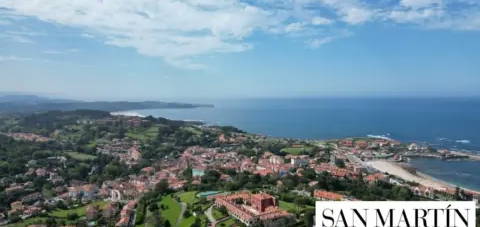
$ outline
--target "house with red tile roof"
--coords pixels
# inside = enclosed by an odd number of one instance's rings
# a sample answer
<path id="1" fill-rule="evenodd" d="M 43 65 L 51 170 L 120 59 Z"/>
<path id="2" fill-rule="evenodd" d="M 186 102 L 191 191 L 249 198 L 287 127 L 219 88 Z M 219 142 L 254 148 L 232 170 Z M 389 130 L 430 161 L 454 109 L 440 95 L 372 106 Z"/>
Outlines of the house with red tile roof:
<path id="1" fill-rule="evenodd" d="M 365 180 L 370 183 L 374 183 L 380 181 L 388 181 L 388 176 L 384 175 L 386 174 L 380 173 L 373 173 L 375 174 L 371 174 L 366 177 Z"/>
<path id="2" fill-rule="evenodd" d="M 336 193 L 323 190 L 315 190 L 313 194 L 314 198 L 324 201 L 337 201 L 344 200 L 345 196 L 341 194 Z"/>

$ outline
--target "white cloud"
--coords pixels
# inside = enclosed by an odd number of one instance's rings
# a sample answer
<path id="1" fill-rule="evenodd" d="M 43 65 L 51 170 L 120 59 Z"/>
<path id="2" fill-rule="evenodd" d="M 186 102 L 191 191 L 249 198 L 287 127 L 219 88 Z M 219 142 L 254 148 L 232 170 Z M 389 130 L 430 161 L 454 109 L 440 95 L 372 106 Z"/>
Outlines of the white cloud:
<path id="1" fill-rule="evenodd" d="M 267 29 L 277 26 L 283 21 L 273 13 L 254 6 L 242 3 L 236 0 L 190 0 L 186 1 L 166 0 L 138 0 L 126 2 L 122 0 L 94 1 L 74 0 L 58 0 L 54 1 L 46 0 L 1 0 L 0 6 L 11 10 L 20 15 L 32 16 L 41 20 L 85 29 L 87 33 L 100 34 L 107 44 L 123 47 L 132 47 L 142 54 L 161 57 L 170 61 L 180 61 L 188 57 L 212 53 L 235 52 L 246 50 L 249 45 L 242 40 L 256 30 Z"/>
<path id="2" fill-rule="evenodd" d="M 14 56 L 0 56 L 0 62 L 11 61 L 27 61 L 32 60 L 31 58 L 27 58 Z"/>
<path id="3" fill-rule="evenodd" d="M 375 10 L 368 8 L 366 5 L 359 1 L 353 0 L 320 0 L 320 2 L 329 7 L 333 8 L 336 12 L 341 18 L 341 20 L 347 23 L 352 25 L 361 24 L 370 20 L 374 17 L 376 13 Z"/>
<path id="4" fill-rule="evenodd" d="M 335 40 L 348 37 L 352 35 L 352 33 L 347 31 L 342 31 L 335 34 L 334 34 L 322 37 L 312 39 L 308 41 L 307 42 L 308 46 L 315 49 L 316 48 L 318 48 Z"/>
<path id="5" fill-rule="evenodd" d="M 45 54 L 54 55 L 58 55 L 72 53 L 76 53 L 80 51 L 81 50 L 74 48 L 70 48 L 72 49 L 60 50 L 46 50 L 42 52 Z"/>
<path id="6" fill-rule="evenodd" d="M 11 22 L 6 20 L 1 20 L 0 18 L 0 26 L 11 25 Z"/>
<path id="7" fill-rule="evenodd" d="M 33 17 L 48 23 L 54 23 L 80 29 L 82 38 L 97 39 L 114 46 L 132 48 L 142 55 L 160 57 L 172 65 L 196 69 L 204 67 L 193 60 L 198 56 L 220 53 L 239 52 L 251 49 L 252 45 L 245 40 L 253 34 L 259 31 L 275 35 L 284 35 L 290 38 L 301 39 L 312 47 L 317 47 L 344 36 L 330 35 L 335 34 L 335 30 L 348 28 L 370 22 L 380 21 L 384 23 L 408 23 L 430 28 L 473 30 L 480 30 L 480 2 L 475 0 L 383 0 L 379 1 L 359 0 L 189 0 L 138 0 L 132 1 L 112 0 L 0 0 L 0 20 L 7 17 L 14 23 L 21 20 L 22 16 Z M 36 36 L 43 35 L 23 31 L 17 32 L 0 32 L 0 38 L 23 43 L 34 43 Z M 67 51 L 47 50 L 46 54 L 59 54 Z M 450 5 L 462 3 L 462 7 L 454 7 Z"/>
<path id="8" fill-rule="evenodd" d="M 291 23 L 286 26 L 285 28 L 285 32 L 289 33 L 292 32 L 297 32 L 301 31 L 305 29 L 305 24 L 300 22 L 294 22 L 296 23 Z"/>
<path id="9" fill-rule="evenodd" d="M 424 8 L 426 9 L 406 10 L 396 10 L 391 12 L 388 16 L 391 19 L 396 22 L 403 23 L 411 22 L 416 23 L 424 23 L 426 19 L 427 20 L 431 20 L 432 18 L 436 18 L 441 17 L 444 13 L 442 9 L 436 8 Z"/>
<path id="10" fill-rule="evenodd" d="M 333 41 L 334 39 L 335 41 L 335 37 L 331 36 L 333 37 L 325 37 L 321 38 L 313 39 L 309 41 L 308 42 L 309 46 L 313 48 L 317 48 L 323 45 Z"/>
<path id="11" fill-rule="evenodd" d="M 11 34 L 7 33 L 2 33 L 4 34 L 0 34 L 0 39 L 8 40 L 9 41 L 18 43 L 29 44 L 35 43 L 36 42 L 29 38 L 24 36 Z"/>
<path id="12" fill-rule="evenodd" d="M 405 23 L 416 24 L 429 29 L 465 30 L 466 31 L 476 31 L 480 30 L 480 1 L 458 0 L 421 0 L 415 1 L 411 0 L 407 3 L 402 3 L 402 5 L 384 14 L 385 18 L 397 23 Z"/>
<path id="13" fill-rule="evenodd" d="M 49 54 L 52 55 L 63 54 L 63 52 L 55 50 L 47 50 L 42 52 L 45 54 Z"/>
<path id="14" fill-rule="evenodd" d="M 0 35 L 0 39 L 4 39 L 13 42 L 25 44 L 31 44 L 36 42 L 33 40 L 33 36 L 34 37 L 45 35 L 44 33 L 35 32 L 27 31 L 19 30 L 21 31 L 13 31 L 7 30 L 9 31 L 3 31 Z"/>
<path id="15" fill-rule="evenodd" d="M 330 19 L 324 17 L 316 16 L 317 17 L 313 17 L 311 23 L 314 25 L 328 25 L 334 23 L 334 21 Z"/>
<path id="16" fill-rule="evenodd" d="M 91 39 L 95 38 L 95 36 L 87 33 L 84 33 L 80 35 L 82 36 L 82 37 Z"/>
<path id="17" fill-rule="evenodd" d="M 432 22 L 428 24 L 429 28 L 440 29 L 451 29 L 469 31 L 479 31 L 480 29 L 480 11 L 476 10 L 474 10 L 459 16 L 453 17 L 449 16 L 451 17 L 444 18 L 440 20 Z"/>
<path id="18" fill-rule="evenodd" d="M 431 6 L 437 4 L 441 4 L 442 2 L 442 0 L 401 0 L 400 3 L 402 6 L 414 8 L 419 8 Z"/>
<path id="19" fill-rule="evenodd" d="M 343 9 L 344 17 L 344 21 L 350 24 L 360 24 L 365 22 L 369 20 L 374 16 L 374 12 L 370 10 L 363 8 L 359 8 L 353 7 L 351 8 Z"/>

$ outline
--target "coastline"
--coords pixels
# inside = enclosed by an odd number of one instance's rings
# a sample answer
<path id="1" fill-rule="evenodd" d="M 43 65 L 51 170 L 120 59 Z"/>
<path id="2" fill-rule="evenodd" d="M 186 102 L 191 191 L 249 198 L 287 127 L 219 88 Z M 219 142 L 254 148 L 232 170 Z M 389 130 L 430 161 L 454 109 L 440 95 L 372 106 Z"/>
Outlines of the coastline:
<path id="1" fill-rule="evenodd" d="M 447 181 L 436 178 L 430 175 L 424 173 L 417 170 L 415 174 L 410 173 L 406 168 L 408 166 L 403 166 L 397 163 L 389 163 L 395 166 L 377 166 L 377 168 L 373 167 L 381 172 L 387 172 L 400 178 L 409 181 L 416 182 L 420 184 L 428 187 L 432 187 L 440 189 L 443 188 L 452 188 L 459 187 L 467 191 L 478 192 L 480 191 L 479 189 L 472 190 L 467 187 L 462 186 L 455 183 L 450 183 Z M 141 114 L 138 110 L 131 110 L 127 111 L 123 111 L 113 112 L 111 114 L 117 115 L 134 116 L 145 117 L 146 113 Z M 463 152 L 457 151 L 451 151 L 458 155 L 468 155 L 473 160 L 480 160 L 480 155 L 471 154 Z M 378 135 L 374 134 L 367 134 L 367 137 L 372 138 L 391 139 L 389 132 L 385 135 L 381 134 Z M 161 116 L 165 118 L 170 119 L 168 116 Z M 193 121 L 191 120 L 187 120 L 183 119 L 183 121 Z M 206 121 L 201 121 L 195 120 L 197 121 L 206 123 Z M 280 137 L 283 138 L 292 138 L 290 137 Z M 261 134 L 266 135 L 265 132 Z"/>
<path id="2" fill-rule="evenodd" d="M 367 165 L 381 172 L 390 174 L 400 178 L 406 181 L 414 182 L 426 187 L 431 187 L 437 190 L 454 189 L 458 186 L 460 188 L 466 191 L 472 191 L 470 192 L 480 193 L 479 191 L 470 189 L 453 184 L 433 177 L 427 174 L 418 171 L 414 174 L 405 169 L 405 166 L 397 163 L 385 160 L 376 160 L 372 161 L 366 162 Z"/>

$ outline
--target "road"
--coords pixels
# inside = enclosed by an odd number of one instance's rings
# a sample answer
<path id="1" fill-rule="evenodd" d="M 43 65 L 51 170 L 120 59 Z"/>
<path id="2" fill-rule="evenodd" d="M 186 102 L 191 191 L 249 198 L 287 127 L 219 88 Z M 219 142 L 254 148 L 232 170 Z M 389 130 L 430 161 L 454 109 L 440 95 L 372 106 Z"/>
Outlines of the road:
<path id="1" fill-rule="evenodd" d="M 214 217 L 212 212 L 213 206 L 209 207 L 205 212 L 205 216 L 206 215 L 208 219 L 211 224 L 208 226 L 212 226 L 215 227 L 217 224 L 226 220 L 231 217 L 228 216 L 228 215 L 220 219 L 216 220 Z"/>
<path id="2" fill-rule="evenodd" d="M 180 202 L 181 210 L 179 217 L 178 216 L 176 226 L 180 226 L 179 225 L 182 220 L 187 207 L 187 204 L 183 202 Z"/>
<path id="3" fill-rule="evenodd" d="M 209 207 L 205 212 L 205 214 L 210 222 L 213 223 L 217 222 L 216 221 L 216 219 L 214 217 L 212 212 L 213 206 Z"/>

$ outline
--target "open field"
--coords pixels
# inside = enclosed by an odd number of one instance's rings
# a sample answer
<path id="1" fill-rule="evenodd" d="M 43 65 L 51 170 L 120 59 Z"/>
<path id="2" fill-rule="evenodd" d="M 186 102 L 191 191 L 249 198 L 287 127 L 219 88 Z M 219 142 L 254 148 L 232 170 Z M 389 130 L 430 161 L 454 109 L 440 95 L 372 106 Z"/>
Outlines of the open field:
<path id="1" fill-rule="evenodd" d="M 311 206 L 298 206 L 295 204 L 290 202 L 282 201 L 280 199 L 279 203 L 279 207 L 284 210 L 291 212 L 303 211 L 303 210 L 315 208 Z"/>
<path id="2" fill-rule="evenodd" d="M 202 134 L 201 130 L 198 129 L 193 127 L 185 127 L 184 130 L 188 131 L 196 135 L 200 135 Z"/>
<path id="3" fill-rule="evenodd" d="M 83 161 L 92 160 L 96 159 L 96 156 L 82 153 L 76 152 L 70 151 L 72 152 L 66 152 L 70 157 L 79 161 Z"/>
<path id="4" fill-rule="evenodd" d="M 169 221 L 172 226 L 175 225 L 180 214 L 181 210 L 181 208 L 178 202 L 173 199 L 171 195 L 170 195 L 163 197 L 161 201 L 160 200 L 160 205 L 162 205 L 166 208 L 163 210 L 161 210 L 161 213 L 164 218 Z"/>
<path id="5" fill-rule="evenodd" d="M 62 218 L 66 218 L 68 215 L 69 214 L 75 213 L 80 217 L 85 216 L 87 205 L 86 206 L 82 206 L 80 207 L 68 210 L 63 210 L 57 209 L 51 212 L 50 211 L 50 216 L 58 217 Z M 107 202 L 105 201 L 98 201 L 90 204 L 88 205 L 96 205 L 100 207 L 100 209 L 101 209 L 106 206 Z"/>
<path id="6" fill-rule="evenodd" d="M 179 226 L 181 227 L 190 227 L 195 221 L 195 217 L 193 216 L 189 216 L 191 217 L 185 218 L 179 223 Z"/>
<path id="7" fill-rule="evenodd" d="M 279 201 L 279 206 L 280 208 L 285 210 L 288 211 L 296 211 L 298 207 L 298 206 L 293 203 L 283 201 Z"/>
<path id="8" fill-rule="evenodd" d="M 195 196 L 197 192 L 195 191 L 189 191 L 191 192 L 187 192 L 179 193 L 178 196 L 179 197 L 181 202 L 184 202 L 188 204 L 192 204 L 196 202 L 197 200 L 196 196 Z"/>
<path id="9" fill-rule="evenodd" d="M 280 151 L 294 155 L 300 155 L 304 153 L 305 152 L 309 152 L 314 148 L 310 147 L 291 147 L 287 148 L 284 148 Z"/>
<path id="10" fill-rule="evenodd" d="M 159 126 L 153 126 L 147 129 L 138 129 L 130 131 L 126 133 L 127 136 L 133 139 L 140 140 L 144 142 L 157 138 Z"/>
<path id="11" fill-rule="evenodd" d="M 161 198 L 163 199 L 157 203 L 160 208 L 160 212 L 164 220 L 168 220 L 172 226 L 175 226 L 181 211 L 181 206 L 179 202 L 174 199 L 172 195 L 168 195 Z M 195 196 L 197 192 L 195 191 L 191 191 L 187 192 L 181 192 L 176 194 L 180 201 L 190 205 L 196 202 L 197 198 Z M 183 227 L 188 227 L 192 225 L 195 221 L 195 216 L 193 215 L 187 218 L 182 218 L 178 224 L 178 226 Z M 148 220 L 152 214 L 147 208 L 146 213 L 147 211 L 145 220 Z M 138 227 L 149 227 L 151 226 L 145 223 L 143 224 L 135 225 Z M 161 208 L 163 204 L 164 209 Z"/>

